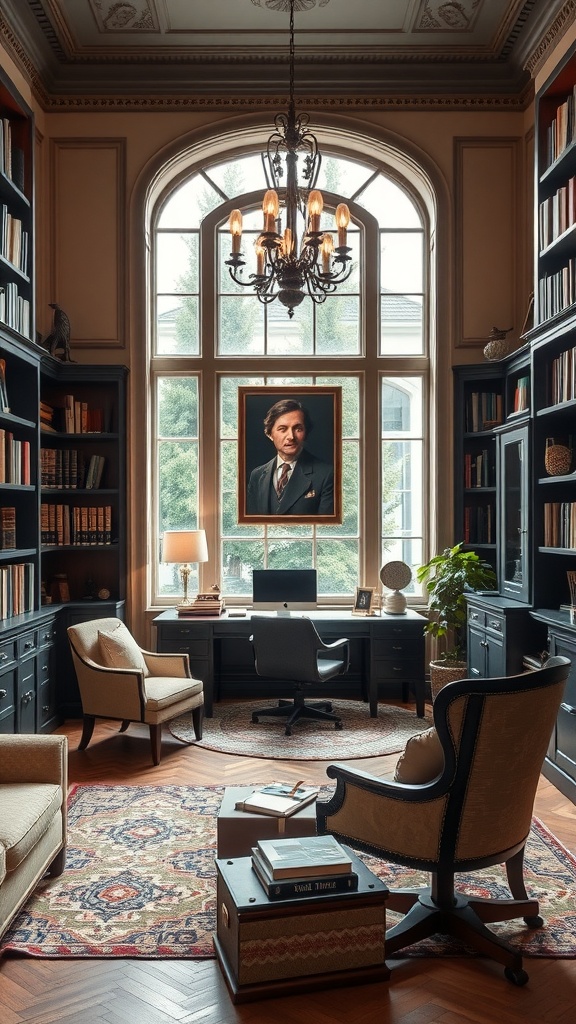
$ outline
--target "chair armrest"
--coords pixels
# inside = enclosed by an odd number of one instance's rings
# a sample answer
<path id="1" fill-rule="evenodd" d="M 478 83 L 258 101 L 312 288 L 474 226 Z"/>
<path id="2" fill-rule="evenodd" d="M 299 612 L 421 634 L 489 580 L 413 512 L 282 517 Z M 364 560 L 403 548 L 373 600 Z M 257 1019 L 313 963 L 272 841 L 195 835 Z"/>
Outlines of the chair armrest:
<path id="1" fill-rule="evenodd" d="M 191 678 L 191 673 L 188 654 L 166 653 L 151 652 L 142 650 L 145 662 L 150 675 L 157 677 L 174 677 Z"/>
<path id="2" fill-rule="evenodd" d="M 57 784 L 62 786 L 65 796 L 67 791 L 67 761 L 68 741 L 66 736 L 58 735 L 6 735 L 0 736 L 0 783 L 32 782 Z"/>
<path id="3" fill-rule="evenodd" d="M 330 652 L 331 654 L 345 648 L 343 652 L 343 658 L 344 664 L 340 674 L 344 674 L 348 671 L 350 664 L 350 642 L 348 638 L 343 638 L 329 643 L 323 643 L 317 649 L 321 657 L 323 651 Z"/>

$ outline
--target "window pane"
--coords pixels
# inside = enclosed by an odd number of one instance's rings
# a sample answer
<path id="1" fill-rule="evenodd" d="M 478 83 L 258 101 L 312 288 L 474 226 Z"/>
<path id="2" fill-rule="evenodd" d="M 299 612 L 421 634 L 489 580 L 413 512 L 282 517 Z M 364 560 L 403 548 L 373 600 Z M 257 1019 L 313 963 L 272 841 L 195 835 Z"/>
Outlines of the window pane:
<path id="1" fill-rule="evenodd" d="M 179 297 L 173 296 L 159 296 L 157 302 L 156 343 L 156 352 L 161 355 L 181 354 L 194 355 L 199 354 L 199 339 L 198 296 Z"/>
<path id="2" fill-rule="evenodd" d="M 164 229 L 173 228 L 180 230 L 185 230 L 199 227 L 201 220 L 221 203 L 221 198 L 217 191 L 199 175 L 195 175 L 175 190 L 165 204 L 158 219 L 157 226 Z"/>
<path id="3" fill-rule="evenodd" d="M 157 241 L 156 264 L 156 277 L 157 293 L 198 293 L 198 233 L 168 232 L 158 233 Z"/>
<path id="4" fill-rule="evenodd" d="M 384 175 L 379 175 L 362 193 L 357 199 L 358 203 L 365 207 L 379 222 L 381 227 L 394 228 L 421 228 L 422 224 L 419 213 L 413 202 L 399 186 Z"/>
<path id="5" fill-rule="evenodd" d="M 413 575 L 422 558 L 423 510 L 423 378 L 416 376 L 383 378 L 381 388 L 381 420 L 382 508 L 381 512 L 382 548 L 382 561 L 402 560 L 412 568 Z M 418 584 L 414 591 L 414 581 L 409 592 L 419 592 Z"/>
<path id="6" fill-rule="evenodd" d="M 381 289 L 390 292 L 423 292 L 423 239 L 421 233 L 387 232 L 381 232 Z"/>
<path id="7" fill-rule="evenodd" d="M 380 354 L 418 355 L 424 351 L 424 341 L 422 296 L 395 294 L 382 294 L 381 299 L 381 327 Z"/>
<path id="8" fill-rule="evenodd" d="M 375 167 L 341 157 L 323 155 L 322 162 L 316 188 L 346 197 L 355 195 L 374 173 Z"/>
<path id="9" fill-rule="evenodd" d="M 264 307 L 254 295 L 249 293 L 236 296 L 220 296 L 219 307 L 219 342 L 218 351 L 220 355 L 256 355 L 264 353 Z"/>
<path id="10" fill-rule="evenodd" d="M 158 378 L 157 389 L 158 417 L 158 433 L 160 437 L 189 438 L 198 438 L 198 381 L 196 377 L 190 376 L 185 377 L 167 376 Z"/>
<path id="11" fill-rule="evenodd" d="M 353 594 L 359 580 L 359 544 L 357 538 L 340 541 L 330 541 L 318 540 L 317 548 L 318 594 L 322 595 L 345 596 Z"/>
<path id="12" fill-rule="evenodd" d="M 232 162 L 227 161 L 209 168 L 206 173 L 208 178 L 215 183 L 223 191 L 226 196 L 230 197 L 259 189 L 266 190 L 266 183 L 261 156 L 257 153 L 237 159 Z"/>
<path id="13" fill-rule="evenodd" d="M 198 442 L 185 442 L 165 441 L 158 444 L 158 465 L 157 469 L 159 485 L 159 522 L 160 534 L 169 529 L 196 529 L 198 518 L 197 498 L 198 494 Z"/>
<path id="14" fill-rule="evenodd" d="M 266 307 L 267 341 L 267 355 L 313 355 L 313 311 L 312 300 L 307 296 L 300 306 L 296 307 L 292 319 L 288 316 L 286 308 L 276 300 Z"/>
<path id="15" fill-rule="evenodd" d="M 317 307 L 317 354 L 321 355 L 336 354 L 357 354 L 360 350 L 360 301 L 359 296 L 337 294 L 327 298 L 324 303 Z"/>

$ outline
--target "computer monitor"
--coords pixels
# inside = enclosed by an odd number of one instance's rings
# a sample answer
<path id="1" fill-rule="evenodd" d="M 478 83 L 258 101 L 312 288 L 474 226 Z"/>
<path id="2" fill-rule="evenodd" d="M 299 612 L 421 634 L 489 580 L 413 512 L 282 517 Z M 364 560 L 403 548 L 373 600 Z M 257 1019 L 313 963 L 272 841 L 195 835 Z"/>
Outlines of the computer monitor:
<path id="1" fill-rule="evenodd" d="M 317 609 L 317 571 L 312 569 L 277 570 L 273 569 L 261 570 L 255 569 L 253 573 L 253 606 L 254 610 L 275 611 L 304 611 Z"/>

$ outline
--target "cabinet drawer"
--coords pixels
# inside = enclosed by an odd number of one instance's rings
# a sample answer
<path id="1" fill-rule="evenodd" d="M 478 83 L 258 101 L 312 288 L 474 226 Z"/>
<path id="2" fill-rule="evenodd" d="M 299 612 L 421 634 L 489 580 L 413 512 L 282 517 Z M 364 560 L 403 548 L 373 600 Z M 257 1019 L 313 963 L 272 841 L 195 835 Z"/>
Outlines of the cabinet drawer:
<path id="1" fill-rule="evenodd" d="M 419 621 L 410 621 L 394 623 L 386 622 L 373 623 L 370 630 L 371 637 L 373 642 L 386 639 L 390 640 L 407 639 L 422 639 L 424 635 L 425 620 Z"/>
<path id="2" fill-rule="evenodd" d="M 17 646 L 18 658 L 20 660 L 29 656 L 37 650 L 38 646 L 38 640 L 37 631 L 30 631 L 23 634 L 17 638 Z"/>
<path id="3" fill-rule="evenodd" d="M 383 657 L 393 659 L 414 657 L 423 652 L 424 646 L 423 638 L 419 637 L 405 638 L 407 637 L 399 637 L 394 639 L 377 639 L 373 641 L 372 646 L 373 656 L 377 658 Z"/>
<path id="4" fill-rule="evenodd" d="M 484 627 L 486 620 L 486 613 L 484 610 L 469 606 L 468 607 L 468 623 Z"/>
<path id="5" fill-rule="evenodd" d="M 505 632 L 505 627 L 506 621 L 504 616 L 497 613 L 487 612 L 485 615 L 485 629 L 503 635 Z"/>
<path id="6" fill-rule="evenodd" d="M 16 640 L 10 640 L 0 644 L 0 674 L 16 663 L 17 652 L 16 649 Z"/>
<path id="7" fill-rule="evenodd" d="M 198 625 L 187 623 L 170 623 L 162 626 L 158 631 L 158 635 L 161 640 L 163 649 L 165 641 L 190 638 L 191 639 L 210 638 L 210 627 L 204 624 Z"/>
<path id="8" fill-rule="evenodd" d="M 54 643 L 56 639 L 56 629 L 54 624 L 51 624 L 38 629 L 38 646 L 41 647 Z"/>

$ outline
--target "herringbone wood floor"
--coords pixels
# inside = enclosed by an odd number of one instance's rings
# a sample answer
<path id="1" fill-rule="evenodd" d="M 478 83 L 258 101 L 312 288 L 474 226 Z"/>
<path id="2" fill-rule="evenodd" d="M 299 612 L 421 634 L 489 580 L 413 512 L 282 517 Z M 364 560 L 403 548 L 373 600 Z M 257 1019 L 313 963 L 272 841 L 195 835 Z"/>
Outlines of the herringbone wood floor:
<path id="1" fill-rule="evenodd" d="M 530 980 L 525 988 L 517 989 L 505 980 L 501 968 L 492 962 L 469 959 L 409 959 L 391 962 L 391 976 L 388 982 L 232 1006 L 216 961 L 139 961 L 119 960 L 57 961 L 8 958 L 0 961 L 0 1003 L 2 1024 L 48 1024 L 53 1021 L 75 1024 L 220 1024 L 290 1024 L 312 1021 L 316 1024 L 473 1024 L 572 1024 L 576 1002 L 576 961 L 526 960 Z M 118 723 L 98 723 L 91 746 L 83 754 L 76 751 L 81 725 L 72 721 L 60 729 L 70 740 L 70 782 L 136 785 L 188 784 L 192 785 L 239 784 L 273 780 L 325 782 L 326 762 L 285 762 L 239 757 L 183 746 L 165 731 L 161 764 L 155 768 L 151 764 L 147 730 L 133 725 L 127 734 L 118 734 Z M 542 777 L 534 811 L 569 849 L 576 850 L 576 808 Z M 371 774 L 383 775 L 395 763 L 396 756 L 353 762 Z"/>

